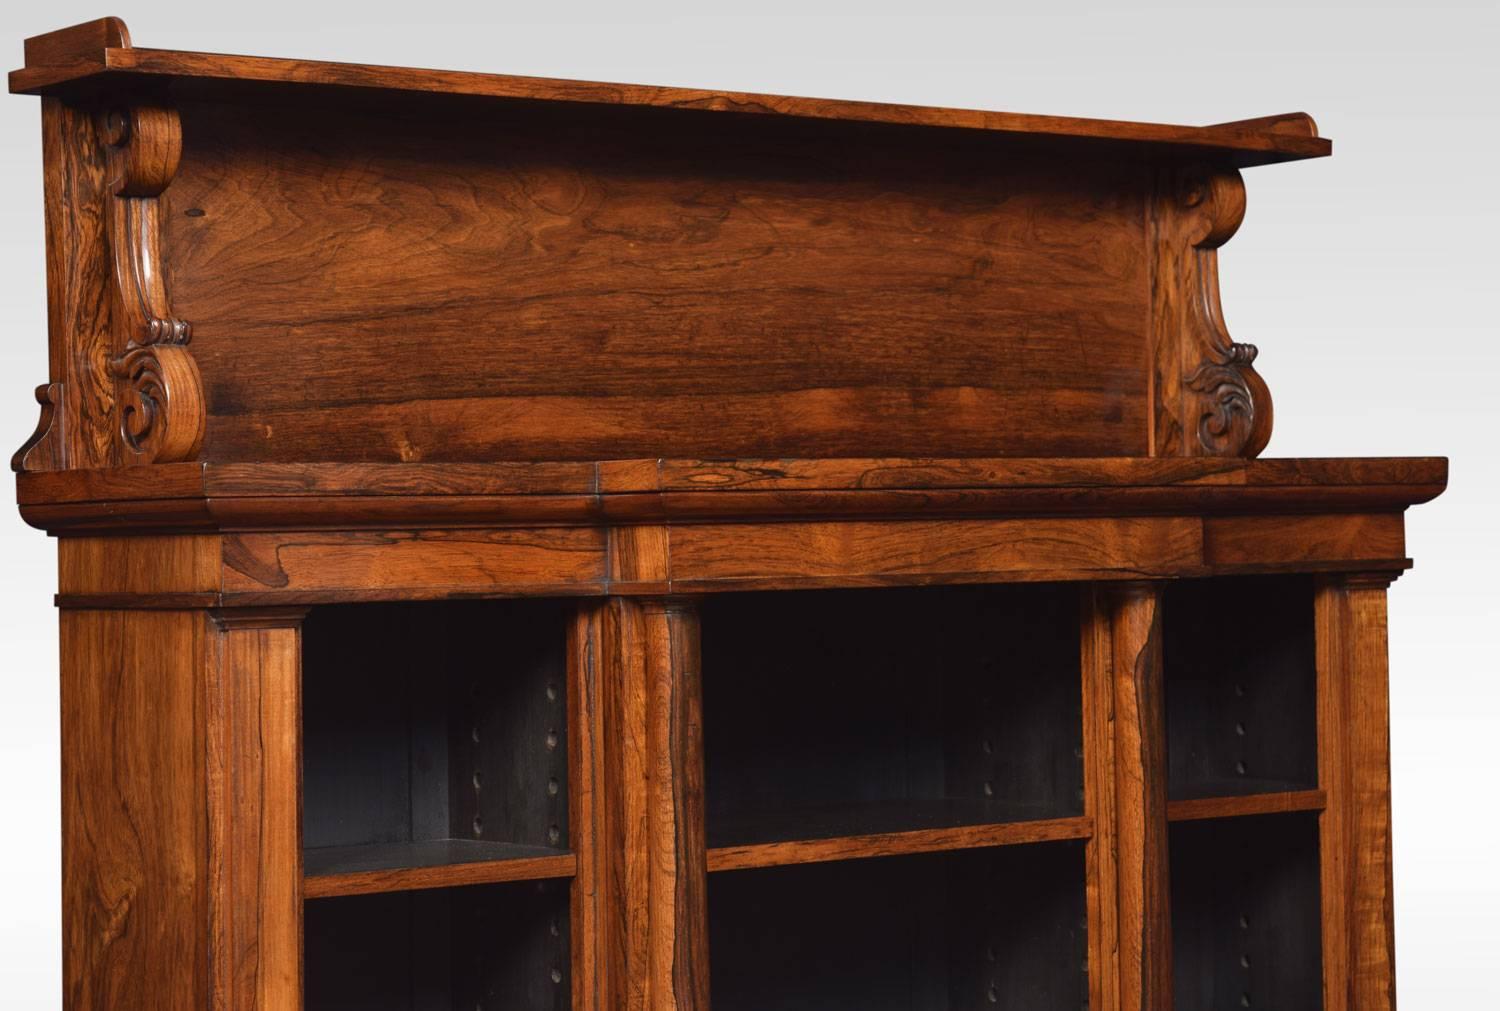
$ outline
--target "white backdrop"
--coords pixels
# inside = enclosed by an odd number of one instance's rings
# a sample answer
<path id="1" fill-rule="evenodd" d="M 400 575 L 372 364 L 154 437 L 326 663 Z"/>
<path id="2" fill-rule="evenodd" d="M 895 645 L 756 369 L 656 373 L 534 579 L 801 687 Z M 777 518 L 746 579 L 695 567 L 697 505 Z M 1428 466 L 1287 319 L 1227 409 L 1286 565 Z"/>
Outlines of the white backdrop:
<path id="1" fill-rule="evenodd" d="M 1500 1008 L 1500 885 L 1496 876 L 1496 733 L 1500 726 L 1500 665 L 1488 638 L 1500 617 L 1493 519 L 1500 488 L 1497 454 L 1496 246 L 1500 7 L 1495 3 L 1105 3 L 907 2 L 711 4 L 645 0 L 556 4 L 313 4 L 266 0 L 251 6 L 141 0 L 120 6 L 138 45 L 1171 122 L 1208 123 L 1305 108 L 1336 143 L 1334 159 L 1247 170 L 1250 214 L 1221 256 L 1224 300 L 1233 335 L 1262 347 L 1258 365 L 1276 397 L 1277 429 L 1266 456 L 1450 455 L 1452 490 L 1410 515 L 1409 549 L 1419 564 L 1391 589 L 1391 632 L 1399 993 L 1405 1009 Z M 0 508 L 0 957 L 0 1004 L 22 1010 L 60 1007 L 59 803 L 54 545 L 18 520 L 8 480 Z M 38 109 L 35 98 L 7 97 L 0 101 L 0 277 L 7 336 L 0 344 L 0 438 L 7 455 L 35 426 L 31 389 L 47 377 Z M 95 4 L 11 2 L 0 13 L 0 51 L 19 66 L 23 37 L 102 15 Z"/>

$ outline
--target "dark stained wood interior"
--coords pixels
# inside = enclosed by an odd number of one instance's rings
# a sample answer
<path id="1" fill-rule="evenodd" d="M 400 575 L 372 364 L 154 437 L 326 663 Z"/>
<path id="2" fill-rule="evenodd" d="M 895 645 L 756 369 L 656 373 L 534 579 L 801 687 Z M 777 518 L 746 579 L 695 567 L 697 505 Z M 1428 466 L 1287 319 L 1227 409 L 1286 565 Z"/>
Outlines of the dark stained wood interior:
<path id="1" fill-rule="evenodd" d="M 560 607 L 550 602 L 477 602 L 440 606 L 413 604 L 318 609 L 306 619 L 303 642 L 303 837 L 310 877 L 545 856 L 568 850 L 568 822 L 564 661 L 566 628 Z"/>
<path id="2" fill-rule="evenodd" d="M 709 845 L 723 846 L 1063 817 L 1082 814 L 1081 726 L 1075 596 L 1068 587 L 851 591 L 716 597 L 707 606 L 704 621 L 704 731 Z"/>
<path id="3" fill-rule="evenodd" d="M 1082 849 L 1078 843 L 1054 843 L 983 851 L 731 872 L 710 876 L 710 948 L 714 963 L 712 1004 L 719 1011 L 823 1011 L 834 1006 L 891 1011 L 954 1011 L 995 1006 L 1040 1011 L 1074 1011 L 1086 1002 L 1087 986 Z"/>
<path id="4" fill-rule="evenodd" d="M 1168 590 L 1165 659 L 1170 793 L 1173 800 L 1312 789 L 1318 787 L 1313 586 L 1310 578 L 1292 576 L 1181 582 Z"/>
<path id="5" fill-rule="evenodd" d="M 1323 1007 L 1320 947 L 1317 823 L 1313 814 L 1287 814 L 1248 819 L 1197 821 L 1173 825 L 1170 842 L 1173 890 L 1172 913 L 1176 1010 L 1203 1011 L 1239 1007 L 1283 1009 Z"/>

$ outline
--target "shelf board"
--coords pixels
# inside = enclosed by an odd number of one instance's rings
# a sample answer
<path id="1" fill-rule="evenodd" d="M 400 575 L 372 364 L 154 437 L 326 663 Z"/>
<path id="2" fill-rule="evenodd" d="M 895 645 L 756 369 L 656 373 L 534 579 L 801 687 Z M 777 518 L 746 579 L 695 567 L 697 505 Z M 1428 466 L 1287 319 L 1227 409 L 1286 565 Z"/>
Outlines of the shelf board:
<path id="1" fill-rule="evenodd" d="M 518 881 L 572 877 L 576 873 L 577 857 L 571 852 L 539 847 L 492 842 L 447 839 L 388 844 L 312 848 L 304 851 L 304 897 L 308 899 Z"/>
<path id="2" fill-rule="evenodd" d="M 1093 832 L 1093 819 L 1080 817 L 934 828 L 821 838 L 813 838 L 709 848 L 707 856 L 708 871 L 714 872 L 893 856 L 1089 838 Z"/>
<path id="3" fill-rule="evenodd" d="M 1217 796 L 1168 801 L 1168 821 L 1175 822 L 1323 810 L 1326 806 L 1326 793 L 1322 790 L 1315 789 L 1228 796 Z"/>
<path id="4" fill-rule="evenodd" d="M 835 804 L 771 809 L 751 807 L 735 811 L 732 816 L 710 816 L 706 827 L 709 849 L 787 842 L 907 833 L 916 830 L 952 829 L 1005 823 L 1046 821 L 1083 813 L 1049 805 L 1004 803 L 993 799 L 947 798 Z"/>

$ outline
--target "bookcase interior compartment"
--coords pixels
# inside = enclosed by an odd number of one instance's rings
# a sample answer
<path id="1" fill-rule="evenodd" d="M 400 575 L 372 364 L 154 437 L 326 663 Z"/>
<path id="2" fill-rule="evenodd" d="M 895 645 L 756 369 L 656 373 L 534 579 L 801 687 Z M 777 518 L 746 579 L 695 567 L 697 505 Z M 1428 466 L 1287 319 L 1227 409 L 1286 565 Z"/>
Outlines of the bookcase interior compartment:
<path id="1" fill-rule="evenodd" d="M 710 875 L 708 891 L 712 1001 L 715 1011 L 827 1011 L 831 1008 L 857 1008 L 861 1011 L 963 1011 L 992 1007 L 1017 1011 L 1073 1011 L 1087 1004 L 1084 843 L 1062 842 L 979 850 L 737 871 Z"/>
<path id="2" fill-rule="evenodd" d="M 1311 576 L 1194 579 L 1170 585 L 1164 611 L 1164 674 L 1168 730 L 1169 796 L 1177 799 L 1307 790 L 1317 788 L 1316 673 L 1313 584 Z"/>
<path id="3" fill-rule="evenodd" d="M 706 601 L 703 620 L 704 726 L 707 832 L 712 847 L 1081 815 L 1081 699 L 1077 592 L 1057 585 L 1025 587 L 964 587 L 731 594 Z"/>
<path id="4" fill-rule="evenodd" d="M 567 882 L 545 881 L 330 898 L 308 902 L 305 914 L 305 1011 L 565 1011 L 570 1007 L 568 895 Z"/>
<path id="5" fill-rule="evenodd" d="M 1312 1009 L 1322 1007 L 1319 859 L 1317 815 L 1312 812 L 1186 822 L 1171 826 L 1169 839 L 1175 1000 L 1176 1011 L 1216 1011 L 1223 1008 Z"/>
<path id="6" fill-rule="evenodd" d="M 557 601 L 505 601 L 341 605 L 316 608 L 306 619 L 303 642 L 303 728 L 304 852 L 307 876 L 528 857 L 565 851 L 568 845 L 565 663 L 566 611 Z"/>

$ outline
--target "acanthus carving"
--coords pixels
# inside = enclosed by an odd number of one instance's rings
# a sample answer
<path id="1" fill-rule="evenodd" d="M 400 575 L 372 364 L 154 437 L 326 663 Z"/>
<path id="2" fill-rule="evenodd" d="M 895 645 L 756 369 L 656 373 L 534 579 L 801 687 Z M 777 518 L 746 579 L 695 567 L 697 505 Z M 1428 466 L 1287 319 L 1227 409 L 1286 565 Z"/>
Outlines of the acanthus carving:
<path id="1" fill-rule="evenodd" d="M 144 105 L 109 112 L 101 118 L 99 132 L 107 151 L 111 189 L 110 236 L 114 270 L 114 325 L 117 351 L 109 366 L 116 381 L 116 399 L 123 454 L 128 462 L 169 462 L 195 458 L 203 440 L 206 415 L 200 372 L 188 349 L 192 326 L 172 313 L 162 269 L 159 197 L 175 175 L 181 154 L 181 121 L 174 110 Z"/>
<path id="2" fill-rule="evenodd" d="M 1154 285 L 1157 404 L 1153 452 L 1159 455 L 1257 456 L 1266 446 L 1272 430 L 1272 408 L 1269 390 L 1253 366 L 1258 352 L 1256 346 L 1233 341 L 1225 324 L 1220 300 L 1217 249 L 1237 231 L 1245 212 L 1245 186 L 1237 170 L 1196 166 L 1168 171 L 1159 195 L 1156 228 L 1156 275 Z"/>

